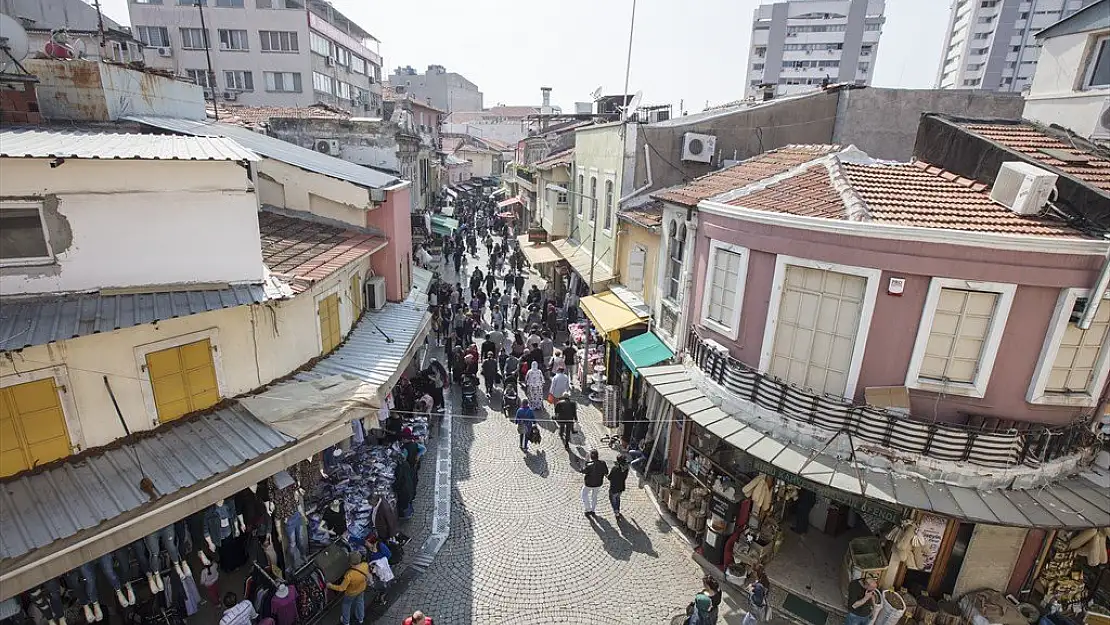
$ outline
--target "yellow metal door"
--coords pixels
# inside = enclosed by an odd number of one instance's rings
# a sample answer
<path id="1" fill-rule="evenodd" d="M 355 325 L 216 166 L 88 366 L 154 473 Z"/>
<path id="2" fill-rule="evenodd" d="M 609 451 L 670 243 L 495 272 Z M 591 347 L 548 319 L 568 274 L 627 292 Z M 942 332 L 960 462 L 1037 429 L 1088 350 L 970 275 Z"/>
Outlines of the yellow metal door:
<path id="1" fill-rule="evenodd" d="M 360 316 L 362 311 L 362 290 L 359 276 L 356 274 L 351 277 L 350 284 L 350 296 L 352 303 L 352 309 L 354 313 L 353 317 L 357 320 Z"/>
<path id="2" fill-rule="evenodd" d="M 164 423 L 178 418 L 186 414 L 216 405 L 220 399 L 210 340 L 204 340 L 151 353 L 146 356 L 147 369 L 154 392 L 156 408 L 159 420 Z"/>
<path id="3" fill-rule="evenodd" d="M 337 293 L 324 298 L 319 302 L 318 315 L 319 315 L 322 352 L 326 354 L 335 348 L 339 343 L 341 338 L 339 318 L 339 301 Z"/>
<path id="4" fill-rule="evenodd" d="M 7 387 L 0 389 L 0 477 L 8 476 L 30 468 L 68 456 L 72 450 L 58 391 L 52 377 L 41 380 Z"/>

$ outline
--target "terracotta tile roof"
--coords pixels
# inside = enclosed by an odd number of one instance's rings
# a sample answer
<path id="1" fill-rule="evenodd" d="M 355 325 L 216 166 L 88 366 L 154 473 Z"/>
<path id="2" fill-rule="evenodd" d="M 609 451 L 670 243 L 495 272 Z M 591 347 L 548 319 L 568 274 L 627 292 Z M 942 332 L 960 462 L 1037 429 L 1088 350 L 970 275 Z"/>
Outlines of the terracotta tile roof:
<path id="1" fill-rule="evenodd" d="M 923 162 L 900 164 L 879 163 L 863 164 L 843 162 L 833 156 L 804 169 L 795 175 L 765 186 L 752 185 L 752 192 L 727 200 L 727 204 L 758 210 L 829 219 L 849 220 L 849 206 L 856 211 L 856 220 L 917 227 L 1000 234 L 1083 238 L 1083 234 L 1058 220 L 1021 216 L 990 200 L 986 184 L 961 177 Z"/>
<path id="2" fill-rule="evenodd" d="M 736 189 L 741 188 L 759 180 L 786 172 L 799 165 L 838 150 L 839 146 L 829 145 L 790 145 L 752 157 L 732 167 L 708 174 L 683 185 L 672 187 L 652 194 L 652 197 L 685 206 L 696 206 L 699 201 Z"/>
<path id="3" fill-rule="evenodd" d="M 378 250 L 386 244 L 386 238 L 308 220 L 291 217 L 263 210 L 259 215 L 259 226 L 263 261 L 272 273 L 286 279 L 295 293 L 303 292 L 317 281 L 325 278 L 354 260 Z"/>
<path id="4" fill-rule="evenodd" d="M 664 206 L 662 201 L 652 199 L 633 207 L 624 208 L 618 213 L 618 217 L 637 224 L 646 228 L 650 228 L 659 227 L 662 223 Z"/>
<path id="5" fill-rule="evenodd" d="M 569 165 L 573 162 L 574 154 L 574 148 L 569 148 L 550 155 L 543 159 L 538 161 L 534 164 L 536 168 L 546 170 L 565 165 Z"/>
<path id="6" fill-rule="evenodd" d="M 254 128 L 264 125 L 272 118 L 319 119 L 351 119 L 351 114 L 340 109 L 320 103 L 304 107 L 259 107 L 219 105 L 219 122 Z M 208 108 L 208 116 L 212 117 L 213 109 Z"/>
<path id="7" fill-rule="evenodd" d="M 1103 191 L 1110 191 L 1110 159 L 1082 144 L 1069 141 L 1062 135 L 1056 136 L 1048 130 L 1026 123 L 983 123 L 967 122 L 958 124 L 971 132 L 1058 170 L 1066 173 Z M 1070 155 L 1076 160 L 1062 160 L 1057 156 Z M 1042 150 L 1063 151 L 1063 153 L 1055 155 Z"/>

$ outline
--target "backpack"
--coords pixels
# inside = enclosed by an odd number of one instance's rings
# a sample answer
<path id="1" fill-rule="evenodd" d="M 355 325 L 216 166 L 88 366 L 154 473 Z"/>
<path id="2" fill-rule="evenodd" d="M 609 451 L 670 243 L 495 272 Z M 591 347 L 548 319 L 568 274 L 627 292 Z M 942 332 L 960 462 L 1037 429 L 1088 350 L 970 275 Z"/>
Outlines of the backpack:
<path id="1" fill-rule="evenodd" d="M 388 543 L 390 554 L 388 560 L 391 567 L 402 562 L 404 555 L 404 549 L 402 545 L 396 541 L 390 540 Z"/>

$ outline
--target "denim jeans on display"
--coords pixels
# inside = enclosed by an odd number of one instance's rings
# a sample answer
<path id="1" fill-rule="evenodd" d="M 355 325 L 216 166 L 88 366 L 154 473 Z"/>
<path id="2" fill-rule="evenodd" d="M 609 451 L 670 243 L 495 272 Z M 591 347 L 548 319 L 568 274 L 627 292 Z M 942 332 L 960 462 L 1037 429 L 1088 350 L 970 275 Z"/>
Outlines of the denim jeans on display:
<path id="1" fill-rule="evenodd" d="M 156 570 L 157 562 L 153 562 L 148 553 L 145 539 L 132 543 L 129 547 L 125 548 L 133 552 L 135 556 L 142 574 L 146 575 Z"/>
<path id="2" fill-rule="evenodd" d="M 290 516 L 286 521 L 286 530 L 287 548 L 290 558 L 290 563 L 293 569 L 299 568 L 304 564 L 307 551 L 307 530 L 303 516 L 299 511 Z"/>
<path id="3" fill-rule="evenodd" d="M 151 563 L 155 568 L 160 567 L 160 551 L 159 544 L 170 555 L 171 561 L 175 563 L 181 560 L 175 541 L 175 533 L 173 525 L 169 525 L 145 537 L 144 541 L 146 545 Z"/>
<path id="4" fill-rule="evenodd" d="M 58 578 L 54 578 L 44 583 L 43 587 L 46 594 L 46 604 L 50 612 L 48 614 L 44 609 L 44 615 L 48 618 L 60 618 L 65 614 L 61 596 L 61 586 Z"/>
<path id="5" fill-rule="evenodd" d="M 99 567 L 114 590 L 121 590 L 121 585 L 120 579 L 115 571 L 113 558 L 114 552 L 101 556 L 98 560 Z"/>
<path id="6" fill-rule="evenodd" d="M 341 621 L 342 625 L 350 625 L 351 621 L 352 611 L 354 616 L 354 622 L 358 625 L 362 625 L 365 618 L 365 593 L 354 596 L 345 595 L 342 600 L 341 613 Z"/>
<path id="7" fill-rule="evenodd" d="M 65 574 L 66 583 L 70 590 L 74 592 L 80 605 L 88 605 L 98 600 L 95 571 L 95 569 L 92 563 L 87 563 L 76 569 L 72 570 Z"/>

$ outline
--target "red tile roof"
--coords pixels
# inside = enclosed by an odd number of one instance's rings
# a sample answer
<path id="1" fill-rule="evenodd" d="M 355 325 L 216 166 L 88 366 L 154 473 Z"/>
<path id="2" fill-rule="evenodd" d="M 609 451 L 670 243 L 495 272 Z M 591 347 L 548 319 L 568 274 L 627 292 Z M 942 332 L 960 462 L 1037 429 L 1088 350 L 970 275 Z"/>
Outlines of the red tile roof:
<path id="1" fill-rule="evenodd" d="M 325 278 L 349 263 L 378 250 L 386 244 L 385 238 L 317 222 L 282 215 L 268 211 L 263 211 L 258 214 L 263 262 L 275 275 L 288 279 L 295 294 L 307 290 L 314 282 Z"/>
<path id="2" fill-rule="evenodd" d="M 736 189 L 741 188 L 759 180 L 787 172 L 797 166 L 838 150 L 840 146 L 828 145 L 790 145 L 752 157 L 732 167 L 711 173 L 684 184 L 653 193 L 652 197 L 685 206 L 696 206 L 699 201 Z"/>
<path id="3" fill-rule="evenodd" d="M 664 206 L 662 201 L 652 199 L 633 207 L 624 208 L 618 213 L 618 217 L 647 228 L 659 227 L 662 223 Z"/>
<path id="4" fill-rule="evenodd" d="M 574 148 L 568 148 L 568 149 L 552 154 L 534 164 L 537 169 L 552 169 L 560 166 L 569 165 L 573 162 L 574 152 Z"/>
<path id="5" fill-rule="evenodd" d="M 861 164 L 842 162 L 833 156 L 809 167 L 795 175 L 729 200 L 727 204 L 758 210 L 829 219 L 849 219 L 846 204 L 858 209 L 858 220 L 917 227 L 1000 234 L 1083 238 L 1083 234 L 1058 220 L 1018 215 L 989 199 L 987 185 L 964 178 L 923 162 L 900 164 L 877 163 Z M 837 188 L 834 179 L 842 184 L 843 194 Z"/>
<path id="6" fill-rule="evenodd" d="M 960 126 L 973 133 L 1056 169 L 1103 191 L 1110 191 L 1110 158 L 1096 152 L 1083 144 L 1066 141 L 1064 135 L 1056 136 L 1047 130 L 1028 123 L 996 123 L 958 122 Z M 1055 155 L 1042 150 L 1062 150 L 1077 160 L 1062 160 Z"/>
<path id="7" fill-rule="evenodd" d="M 321 119 L 336 119 L 345 120 L 351 118 L 351 114 L 343 110 L 320 103 L 302 107 L 260 107 L 219 105 L 219 122 L 249 127 L 257 127 L 265 124 L 272 118 Z M 208 113 L 211 118 L 213 109 L 208 109 Z"/>

